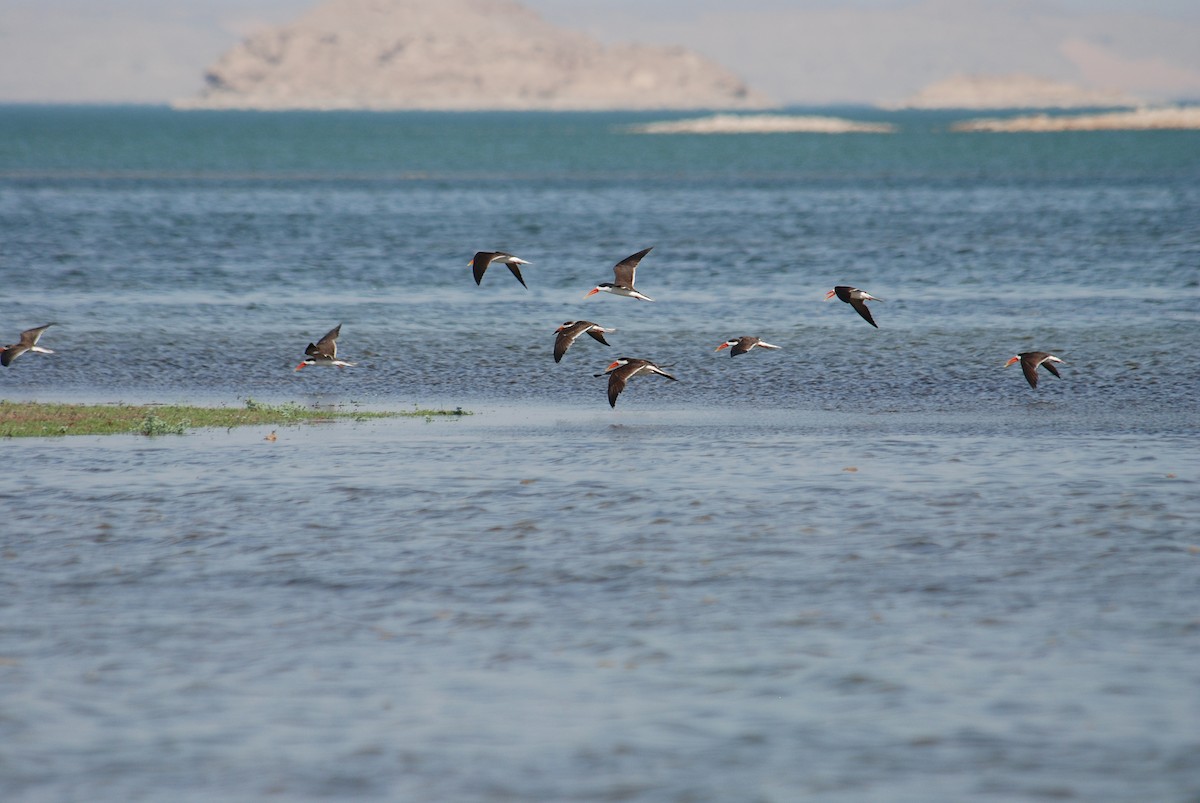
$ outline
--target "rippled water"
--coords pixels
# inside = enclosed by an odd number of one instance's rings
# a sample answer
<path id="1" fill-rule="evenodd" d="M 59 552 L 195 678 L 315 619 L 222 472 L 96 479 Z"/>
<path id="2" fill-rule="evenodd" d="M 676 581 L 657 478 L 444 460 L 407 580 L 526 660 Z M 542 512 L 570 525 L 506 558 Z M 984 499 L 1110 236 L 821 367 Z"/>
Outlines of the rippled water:
<path id="1" fill-rule="evenodd" d="M 253 398 L 386 408 L 462 405 L 476 414 L 457 420 L 404 419 L 316 426 L 196 432 L 187 436 L 8 440 L 0 494 L 0 782 L 13 800 L 391 799 L 396 800 L 1200 800 L 1200 569 L 1196 306 L 1200 290 L 1200 139 L 1194 134 L 947 135 L 942 115 L 898 115 L 898 136 L 635 137 L 620 128 L 640 115 L 182 115 L 160 109 L 0 109 L 0 317 L 8 333 L 56 319 L 44 340 L 56 355 L 25 355 L 2 374 L 5 399 L 241 402 Z M 613 411 L 595 374 L 618 354 L 656 358 L 682 381 L 636 378 Z M 582 295 L 623 256 L 652 244 L 637 281 L 656 303 Z M 307 342 L 340 321 L 349 371 L 292 371 Z M 530 260 L 528 292 L 497 267 L 475 288 L 466 262 L 477 248 L 505 248 Z M 582 316 L 616 328 L 612 349 L 582 338 L 557 366 L 549 356 L 556 325 Z M 1032 392 L 1006 357 L 1031 348 L 1052 350 L 1067 363 Z M 833 283 L 854 283 L 881 297 L 873 330 L 843 304 L 820 300 Z M 716 344 L 753 333 L 785 348 L 730 358 Z"/>

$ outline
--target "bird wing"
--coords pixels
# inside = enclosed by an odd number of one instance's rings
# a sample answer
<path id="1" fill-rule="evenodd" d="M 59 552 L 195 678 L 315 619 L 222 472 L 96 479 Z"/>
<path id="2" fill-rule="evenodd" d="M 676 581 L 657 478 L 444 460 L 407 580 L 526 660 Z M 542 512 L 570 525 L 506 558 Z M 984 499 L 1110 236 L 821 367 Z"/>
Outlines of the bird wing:
<path id="1" fill-rule="evenodd" d="M 852 307 L 869 323 L 878 329 L 878 327 L 873 318 L 869 309 L 863 301 L 855 299 L 851 299 L 849 302 Z"/>
<path id="2" fill-rule="evenodd" d="M 604 337 L 605 330 L 596 324 L 588 322 L 588 327 L 585 331 L 594 339 L 607 346 L 610 345 Z"/>
<path id="3" fill-rule="evenodd" d="M 629 379 L 641 366 L 639 365 L 628 364 L 610 372 L 608 386 L 608 399 L 611 407 L 615 408 L 616 401 L 625 388 Z"/>
<path id="4" fill-rule="evenodd" d="M 679 381 L 677 378 L 659 368 L 658 366 L 652 363 L 646 363 L 643 368 L 648 371 L 662 376 L 673 381 Z"/>
<path id="5" fill-rule="evenodd" d="M 1036 388 L 1038 383 L 1038 375 L 1037 370 L 1038 362 L 1037 358 L 1030 355 L 1026 355 L 1021 358 L 1020 362 L 1024 374 L 1031 388 Z"/>
<path id="6" fill-rule="evenodd" d="M 615 280 L 616 284 L 628 287 L 634 287 L 636 268 L 641 260 L 653 247 L 645 249 L 626 258 L 615 265 L 614 270 Z"/>
<path id="7" fill-rule="evenodd" d="M 563 330 L 558 333 L 555 340 L 554 351 L 554 358 L 556 363 L 560 362 L 566 352 L 578 336 L 580 332 L 578 323 L 576 325 Z"/>
<path id="8" fill-rule="evenodd" d="M 496 252 L 484 252 L 482 251 L 475 254 L 472 261 L 473 273 L 477 286 L 481 283 L 482 278 L 489 264 L 496 256 Z"/>
<path id="9" fill-rule="evenodd" d="M 341 324 L 340 323 L 324 335 L 317 341 L 318 345 L 323 346 L 330 343 L 332 346 L 340 334 L 340 328 Z"/>
<path id="10" fill-rule="evenodd" d="M 519 263 L 511 262 L 507 262 L 506 264 L 509 269 L 522 285 L 527 288 L 527 286 L 522 276 L 518 267 Z"/>
<path id="11" fill-rule="evenodd" d="M 1045 360 L 1040 364 L 1044 367 L 1051 373 L 1057 377 L 1061 379 L 1061 375 L 1058 370 L 1050 360 Z"/>
<path id="12" fill-rule="evenodd" d="M 28 350 L 28 347 L 22 344 L 8 345 L 0 352 L 0 365 L 7 367 L 15 359 Z"/>
<path id="13" fill-rule="evenodd" d="M 317 357 L 321 357 L 336 358 L 337 350 L 336 340 L 340 333 L 340 327 L 340 323 L 327 333 L 314 344 L 310 343 L 306 349 L 306 355 Z"/>
<path id="14" fill-rule="evenodd" d="M 20 344 L 30 346 L 36 345 L 44 331 L 55 324 L 49 323 L 40 327 L 33 328 L 23 331 L 20 336 Z"/>

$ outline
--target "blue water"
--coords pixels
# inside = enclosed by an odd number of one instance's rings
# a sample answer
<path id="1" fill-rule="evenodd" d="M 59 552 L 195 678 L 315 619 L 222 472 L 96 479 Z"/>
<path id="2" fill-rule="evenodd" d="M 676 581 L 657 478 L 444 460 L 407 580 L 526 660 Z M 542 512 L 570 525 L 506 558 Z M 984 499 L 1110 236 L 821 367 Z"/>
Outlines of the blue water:
<path id="1" fill-rule="evenodd" d="M 0 501 L 0 783 L 6 800 L 881 800 L 1200 800 L 1200 454 L 1200 132 L 950 134 L 954 114 L 818 110 L 898 124 L 897 135 L 631 135 L 625 126 L 674 114 L 320 114 L 182 113 L 150 108 L 0 107 L 0 114 L 0 322 L 7 334 L 55 320 L 42 341 L 55 355 L 26 354 L 0 375 L 5 400 L 242 403 L 248 398 L 368 409 L 463 406 L 475 415 L 453 420 L 402 419 L 268 429 L 6 441 Z M 654 358 L 681 381 L 635 378 L 613 411 L 597 373 L 618 355 Z M 585 294 L 620 258 L 651 245 L 637 282 L 655 303 Z M 556 366 L 550 355 L 556 326 L 582 317 L 616 329 L 609 348 L 582 337 Z M 293 371 L 307 343 L 341 321 L 343 369 Z M 467 261 L 477 249 L 522 255 L 528 291 L 497 266 L 475 287 Z M 1024 350 L 1051 350 L 1066 362 L 1033 391 L 1007 357 Z M 837 283 L 868 289 L 879 330 L 824 293 Z M 784 347 L 731 358 L 716 345 L 746 333 Z"/>

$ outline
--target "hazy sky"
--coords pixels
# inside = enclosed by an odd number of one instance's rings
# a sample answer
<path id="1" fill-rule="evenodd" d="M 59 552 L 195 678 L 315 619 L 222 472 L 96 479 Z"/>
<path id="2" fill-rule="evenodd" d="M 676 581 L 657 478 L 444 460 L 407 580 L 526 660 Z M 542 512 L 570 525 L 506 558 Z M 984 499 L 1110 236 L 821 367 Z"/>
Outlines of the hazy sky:
<path id="1" fill-rule="evenodd" d="M 559 25 L 583 31 L 606 43 L 684 44 L 718 61 L 781 103 L 884 102 L 901 100 L 931 82 L 957 73 L 1000 74 L 1019 72 L 1101 88 L 1119 89 L 1148 100 L 1200 99 L 1200 3 L 1195 0 L 524 0 L 524 4 Z M 243 36 L 264 25 L 287 23 L 318 0 L 0 0 L 0 102 L 165 102 L 199 92 L 204 69 Z"/>

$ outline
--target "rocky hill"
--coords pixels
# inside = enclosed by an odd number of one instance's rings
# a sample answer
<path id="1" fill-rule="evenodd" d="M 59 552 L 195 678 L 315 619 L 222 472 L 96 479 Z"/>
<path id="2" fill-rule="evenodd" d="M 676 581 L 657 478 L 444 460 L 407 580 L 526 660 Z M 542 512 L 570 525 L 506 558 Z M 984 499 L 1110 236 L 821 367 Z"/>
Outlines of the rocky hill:
<path id="1" fill-rule="evenodd" d="M 196 97 L 177 102 L 179 108 L 442 110 L 497 109 L 535 109 L 756 108 L 770 103 L 724 68 L 686 49 L 630 45 L 607 47 L 579 33 L 560 29 L 512 0 L 327 0 L 291 24 L 260 32 L 227 52 L 205 73 L 206 86 Z"/>

